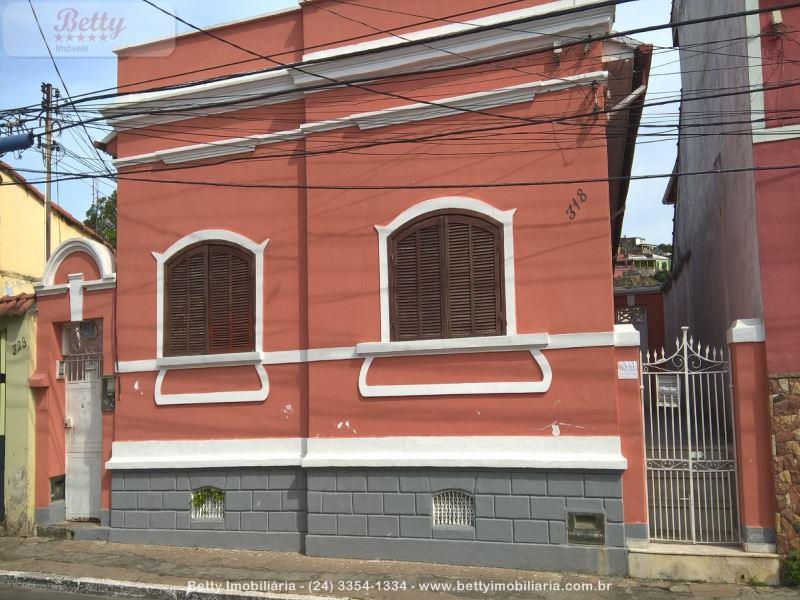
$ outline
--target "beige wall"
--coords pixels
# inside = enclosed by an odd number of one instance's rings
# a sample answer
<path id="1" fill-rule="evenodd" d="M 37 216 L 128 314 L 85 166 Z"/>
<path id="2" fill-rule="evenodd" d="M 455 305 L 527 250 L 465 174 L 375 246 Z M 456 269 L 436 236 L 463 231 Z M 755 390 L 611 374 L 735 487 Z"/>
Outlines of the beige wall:
<path id="1" fill-rule="evenodd" d="M 45 237 L 44 206 L 40 199 L 23 185 L 0 186 L 0 296 L 33 292 L 32 284 L 40 279 L 45 265 Z M 87 237 L 83 231 L 54 212 L 51 218 L 51 249 L 55 248 L 64 240 L 76 237 Z M 0 176 L 4 182 L 14 180 L 5 169 L 0 169 Z"/>

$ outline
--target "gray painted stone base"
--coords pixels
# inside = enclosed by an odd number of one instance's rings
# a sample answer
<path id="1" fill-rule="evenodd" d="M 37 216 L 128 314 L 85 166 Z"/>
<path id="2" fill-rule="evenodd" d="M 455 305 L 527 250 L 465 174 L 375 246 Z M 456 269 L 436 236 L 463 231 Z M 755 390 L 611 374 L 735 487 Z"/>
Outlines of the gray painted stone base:
<path id="1" fill-rule="evenodd" d="M 40 508 L 36 508 L 35 511 L 34 518 L 35 524 L 50 525 L 62 522 L 66 520 L 65 500 L 60 500 L 51 503 L 48 507 Z"/>
<path id="2" fill-rule="evenodd" d="M 625 574 L 627 570 L 626 535 L 646 537 L 647 531 L 624 525 L 620 472 L 591 472 L 473 469 L 399 468 L 389 469 L 275 468 L 194 470 L 115 471 L 112 476 L 110 527 L 90 534 L 109 541 L 170 545 L 298 551 L 317 556 L 395 559 L 530 569 L 579 571 L 603 574 Z M 457 525 L 433 525 L 433 501 L 439 491 L 462 491 L 474 500 L 474 514 L 469 524 Z M 571 544 L 568 534 L 569 513 L 600 515 L 605 537 L 602 545 Z M 214 487 L 224 492 L 224 519 L 194 519 L 191 515 L 192 490 Z"/>
<path id="3" fill-rule="evenodd" d="M 764 528 L 754 528 L 742 527 L 742 540 L 744 543 L 759 544 L 776 544 L 776 537 L 774 529 Z"/>
<path id="4" fill-rule="evenodd" d="M 537 570 L 589 572 L 604 575 L 627 575 L 627 549 L 558 545 L 551 545 L 443 540 L 401 539 L 387 539 L 359 537 L 307 535 L 306 540 L 306 553 L 314 556 L 417 561 L 476 566 L 485 566 Z"/>
<path id="5" fill-rule="evenodd" d="M 633 523 L 625 523 L 625 534 L 626 540 L 638 540 L 645 541 L 649 539 L 649 532 L 647 524 Z"/>
<path id="6" fill-rule="evenodd" d="M 289 552 L 305 552 L 305 533 L 268 533 L 252 531 L 183 531 L 142 529 L 144 530 L 109 528 L 107 541 L 112 542 L 174 546 L 280 551 Z"/>

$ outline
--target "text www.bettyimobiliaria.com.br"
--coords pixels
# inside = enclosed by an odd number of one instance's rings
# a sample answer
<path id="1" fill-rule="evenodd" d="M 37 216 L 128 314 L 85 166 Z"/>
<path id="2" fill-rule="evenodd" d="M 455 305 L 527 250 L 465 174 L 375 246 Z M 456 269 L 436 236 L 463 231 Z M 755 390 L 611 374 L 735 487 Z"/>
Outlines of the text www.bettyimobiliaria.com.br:
<path id="1" fill-rule="evenodd" d="M 187 581 L 188 592 L 219 592 L 223 591 L 289 593 L 320 595 L 360 592 L 401 592 L 405 591 L 455 593 L 474 593 L 492 595 L 500 593 L 529 592 L 608 592 L 613 584 L 609 582 L 567 581 L 546 580 L 542 581 L 525 580 L 503 581 L 464 580 L 417 581 L 413 582 L 398 579 L 374 580 L 359 579 L 315 579 L 307 582 L 297 581 L 258 580 L 248 581 Z"/>

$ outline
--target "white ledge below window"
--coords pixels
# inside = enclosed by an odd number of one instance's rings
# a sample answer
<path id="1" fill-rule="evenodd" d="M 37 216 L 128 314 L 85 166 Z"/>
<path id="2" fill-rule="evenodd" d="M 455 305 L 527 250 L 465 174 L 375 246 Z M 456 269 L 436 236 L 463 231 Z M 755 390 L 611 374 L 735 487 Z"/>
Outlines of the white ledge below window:
<path id="1" fill-rule="evenodd" d="M 222 366 L 233 366 L 255 364 L 260 364 L 262 361 L 260 352 L 252 351 L 254 352 L 247 352 L 216 354 L 179 356 L 161 357 L 156 360 L 156 366 L 161 369 L 168 368 L 192 368 Z"/>
<path id="2" fill-rule="evenodd" d="M 406 354 L 430 354 L 468 352 L 522 350 L 547 346 L 549 342 L 549 335 L 545 333 L 440 339 L 382 342 L 368 342 L 356 344 L 356 353 L 361 356 L 397 355 Z"/>

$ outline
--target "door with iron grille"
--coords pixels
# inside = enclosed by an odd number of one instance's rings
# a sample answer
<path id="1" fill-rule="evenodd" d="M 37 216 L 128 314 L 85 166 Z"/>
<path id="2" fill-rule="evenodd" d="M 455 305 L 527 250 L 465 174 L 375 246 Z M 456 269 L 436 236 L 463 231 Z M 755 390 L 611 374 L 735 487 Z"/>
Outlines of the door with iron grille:
<path id="1" fill-rule="evenodd" d="M 704 348 L 689 336 L 685 326 L 672 354 L 647 352 L 642 358 L 642 389 L 645 434 L 649 531 L 651 540 L 711 544 L 736 544 L 740 542 L 736 470 L 736 456 L 731 395 L 730 365 L 722 349 Z"/>
<path id="2" fill-rule="evenodd" d="M 66 515 L 68 520 L 79 520 L 96 519 L 100 517 L 101 462 L 102 439 L 101 384 L 103 349 L 102 343 L 103 333 L 102 323 L 98 321 L 83 321 L 69 324 L 65 327 L 65 341 L 66 409 L 65 413 L 66 443 L 66 462 L 65 493 Z"/>

